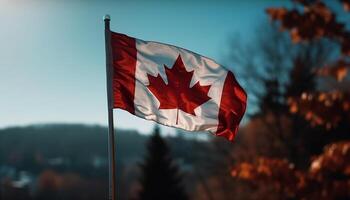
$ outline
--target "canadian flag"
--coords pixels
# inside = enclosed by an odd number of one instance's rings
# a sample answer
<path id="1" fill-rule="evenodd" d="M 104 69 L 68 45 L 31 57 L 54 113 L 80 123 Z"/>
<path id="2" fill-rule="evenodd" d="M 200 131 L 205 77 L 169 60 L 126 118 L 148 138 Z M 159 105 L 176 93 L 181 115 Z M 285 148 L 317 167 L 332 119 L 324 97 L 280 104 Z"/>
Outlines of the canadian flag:
<path id="1" fill-rule="evenodd" d="M 237 82 L 232 72 L 210 59 L 185 49 L 170 45 L 156 42 L 145 41 L 127 36 L 119 33 L 111 32 L 110 36 L 113 65 L 113 86 L 114 108 L 119 108 L 127 111 L 139 117 L 159 123 L 164 125 L 183 129 L 189 131 L 208 131 L 218 136 L 223 136 L 230 140 L 233 140 L 246 108 L 247 95 Z"/>

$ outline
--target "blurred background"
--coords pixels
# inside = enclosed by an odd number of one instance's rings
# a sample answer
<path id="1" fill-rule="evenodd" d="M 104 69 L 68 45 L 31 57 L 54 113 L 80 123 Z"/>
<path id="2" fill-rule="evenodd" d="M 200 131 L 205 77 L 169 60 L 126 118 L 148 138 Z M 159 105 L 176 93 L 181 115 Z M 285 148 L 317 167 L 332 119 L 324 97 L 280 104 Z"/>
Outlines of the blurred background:
<path id="1" fill-rule="evenodd" d="M 108 1 L 0 0 L 0 200 L 40 200 L 53 199 L 96 200 L 108 198 L 107 106 L 105 80 L 104 26 L 102 18 L 105 14 L 111 14 L 111 30 L 142 39 L 167 43 L 185 48 L 214 59 L 231 70 L 248 94 L 248 106 L 238 134 L 233 143 L 206 133 L 193 133 L 162 126 L 140 119 L 120 110 L 114 111 L 116 129 L 117 157 L 117 194 L 119 200 L 156 199 L 230 200 L 235 199 L 350 199 L 350 68 L 350 0 L 305 0 L 195 1 Z"/>

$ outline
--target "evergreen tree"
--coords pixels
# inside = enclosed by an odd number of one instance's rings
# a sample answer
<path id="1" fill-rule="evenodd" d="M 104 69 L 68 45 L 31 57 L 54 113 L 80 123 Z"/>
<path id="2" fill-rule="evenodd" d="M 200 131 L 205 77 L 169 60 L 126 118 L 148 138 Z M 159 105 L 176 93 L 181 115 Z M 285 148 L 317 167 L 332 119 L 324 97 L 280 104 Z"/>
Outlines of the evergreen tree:
<path id="1" fill-rule="evenodd" d="M 148 153 L 143 164 L 141 165 L 142 171 L 142 175 L 141 180 L 142 190 L 140 191 L 139 198 L 141 200 L 188 200 L 181 182 L 182 177 L 179 173 L 179 168 L 175 165 L 170 153 L 169 148 L 165 142 L 161 137 L 159 127 L 157 126 L 154 131 L 154 135 L 150 139 L 148 143 L 147 149 Z"/>

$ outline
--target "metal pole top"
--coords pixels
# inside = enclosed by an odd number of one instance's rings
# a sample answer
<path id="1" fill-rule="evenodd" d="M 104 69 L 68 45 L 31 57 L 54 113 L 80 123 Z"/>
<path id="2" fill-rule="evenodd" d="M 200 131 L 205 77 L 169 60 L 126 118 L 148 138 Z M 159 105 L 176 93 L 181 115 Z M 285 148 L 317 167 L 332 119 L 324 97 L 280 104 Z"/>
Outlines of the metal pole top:
<path id="1" fill-rule="evenodd" d="M 104 21 L 110 21 L 110 15 L 107 14 L 103 17 Z"/>

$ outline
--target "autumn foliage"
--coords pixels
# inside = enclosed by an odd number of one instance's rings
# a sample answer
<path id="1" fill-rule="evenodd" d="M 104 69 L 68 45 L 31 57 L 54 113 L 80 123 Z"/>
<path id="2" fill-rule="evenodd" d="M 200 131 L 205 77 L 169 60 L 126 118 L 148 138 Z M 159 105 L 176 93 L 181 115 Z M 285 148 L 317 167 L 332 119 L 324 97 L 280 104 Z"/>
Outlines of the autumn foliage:
<path id="1" fill-rule="evenodd" d="M 276 195 L 266 199 L 350 199 L 350 144 L 349 135 L 350 113 L 350 84 L 349 80 L 350 58 L 350 33 L 345 24 L 339 21 L 338 15 L 331 9 L 329 4 L 340 3 L 346 12 L 341 14 L 349 16 L 350 6 L 350 1 L 344 0 L 328 3 L 317 0 L 293 0 L 293 8 L 268 8 L 266 11 L 272 22 L 283 33 L 288 32 L 290 40 L 294 46 L 306 46 L 319 43 L 333 43 L 339 50 L 338 54 L 329 49 L 328 53 L 332 61 L 328 63 L 321 62 L 308 62 L 308 59 L 301 60 L 295 59 L 290 73 L 292 77 L 286 90 L 279 91 L 277 82 L 275 89 L 268 85 L 267 95 L 261 106 L 267 109 L 252 118 L 251 126 L 265 124 L 267 135 L 261 135 L 263 131 L 252 130 L 258 133 L 260 137 L 276 134 L 270 137 L 271 151 L 265 152 L 260 150 L 256 156 L 251 156 L 247 159 L 243 158 L 233 164 L 230 172 L 233 179 L 254 189 L 266 187 L 271 187 Z M 322 60 L 322 56 L 314 57 L 310 53 L 306 56 L 315 60 Z M 318 147 L 323 147 L 323 152 L 318 152 Z M 277 101 L 270 100 L 277 94 Z M 244 131 L 252 132 L 249 126 Z M 276 82 L 276 79 L 264 82 Z M 248 139 L 249 143 L 256 140 Z M 274 148 L 280 151 L 274 153 Z M 323 63 L 315 65 L 309 63 Z M 266 191 L 262 195 L 268 195 Z M 278 96 L 279 92 L 284 94 Z"/>
<path id="2" fill-rule="evenodd" d="M 300 97 L 294 98 L 292 97 L 287 100 L 289 104 L 291 113 L 298 113 L 304 116 L 306 120 L 310 121 L 311 125 L 318 126 L 325 125 L 326 129 L 330 129 L 335 127 L 344 119 L 342 118 L 350 119 L 350 97 L 348 93 L 342 93 L 341 91 L 335 90 L 336 91 L 324 92 L 316 92 L 310 93 L 304 92 Z"/>
<path id="3" fill-rule="evenodd" d="M 350 185 L 348 178 L 350 174 L 350 141 L 346 141 L 333 144 L 326 146 L 324 152 L 320 155 L 312 159 L 311 165 L 307 171 L 303 171 L 296 169 L 294 165 L 287 160 L 268 158 L 259 158 L 253 163 L 241 163 L 232 169 L 231 174 L 233 177 L 248 181 L 252 184 L 265 184 L 272 185 L 276 191 L 284 193 L 288 198 L 310 198 L 331 199 L 342 198 L 349 197 L 350 193 L 348 189 Z"/>
<path id="4" fill-rule="evenodd" d="M 273 21 L 279 21 L 281 29 L 289 31 L 292 41 L 296 43 L 313 41 L 314 40 L 319 40 L 324 38 L 335 42 L 340 46 L 341 52 L 334 62 L 314 69 L 314 74 L 320 76 L 320 78 L 333 79 L 338 82 L 338 86 L 334 86 L 329 89 L 322 89 L 314 93 L 303 93 L 298 97 L 290 97 L 288 100 L 291 112 L 301 114 L 314 125 L 323 125 L 329 128 L 337 126 L 342 117 L 348 122 L 350 122 L 350 118 L 348 113 L 350 100 L 349 95 L 349 90 L 340 88 L 346 79 L 350 66 L 350 31 L 346 29 L 345 24 L 337 21 L 336 16 L 326 4 L 321 1 L 294 0 L 302 8 L 298 7 L 289 10 L 285 8 L 269 8 L 266 11 Z M 342 0 L 345 10 L 349 12 L 349 1 Z"/>
<path id="5" fill-rule="evenodd" d="M 281 22 L 281 26 L 282 30 L 289 30 L 293 42 L 297 42 L 306 41 L 314 39 L 318 39 L 324 37 L 336 40 L 341 43 L 341 47 L 343 55 L 350 55 L 350 33 L 345 29 L 345 24 L 337 22 L 335 14 L 321 1 L 317 1 L 295 0 L 295 2 L 300 3 L 302 7 L 302 12 L 300 9 L 296 8 L 289 10 L 285 8 L 271 8 L 267 9 L 267 12 L 270 16 L 272 20 L 277 20 Z M 348 5 L 345 0 L 343 5 Z"/>

